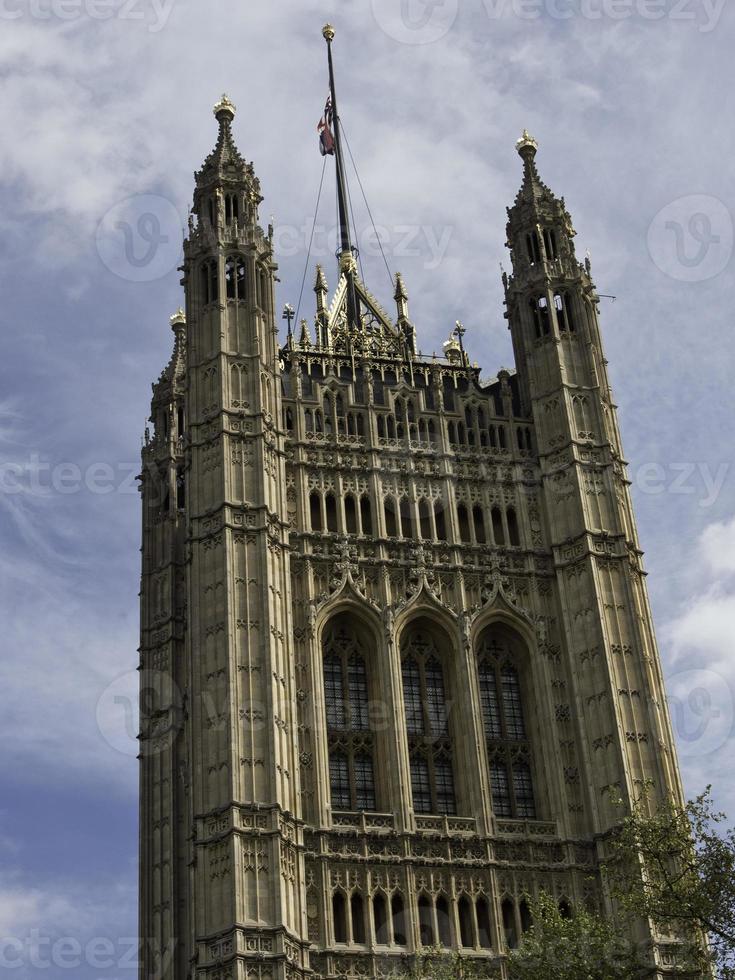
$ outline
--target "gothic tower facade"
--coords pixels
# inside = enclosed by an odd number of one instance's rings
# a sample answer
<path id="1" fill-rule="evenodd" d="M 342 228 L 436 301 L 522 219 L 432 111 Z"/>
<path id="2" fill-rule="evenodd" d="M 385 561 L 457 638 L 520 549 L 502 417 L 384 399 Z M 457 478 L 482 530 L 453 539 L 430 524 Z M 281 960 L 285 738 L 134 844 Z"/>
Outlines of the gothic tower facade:
<path id="1" fill-rule="evenodd" d="M 299 980 L 305 976 L 368 978 L 406 971 L 412 956 L 432 945 L 457 950 L 503 970 L 503 957 L 529 926 L 529 900 L 543 888 L 565 906 L 610 907 L 600 869 L 606 835 L 620 817 L 613 798 L 632 799 L 645 783 L 679 800 L 681 789 L 618 428 L 598 324 L 598 299 L 588 264 L 578 263 L 567 207 L 539 180 L 535 143 L 526 133 L 517 146 L 524 165 L 523 186 L 507 217 L 513 272 L 503 280 L 517 369 L 485 384 L 465 352 L 460 324 L 438 358 L 419 354 L 404 282 L 396 277 L 395 316 L 389 317 L 359 279 L 351 251 L 343 250 L 333 298 L 322 268 L 315 277 L 316 316 L 278 345 L 273 238 L 259 227 L 260 183 L 232 140 L 233 105 L 225 98 L 215 107 L 220 137 L 197 178 L 184 266 L 185 309 L 173 317 L 175 353 L 154 389 L 152 423 L 143 455 L 143 570 L 141 596 L 141 935 L 144 945 L 142 980 Z M 673 975 L 674 943 L 641 925 L 656 976 Z"/>

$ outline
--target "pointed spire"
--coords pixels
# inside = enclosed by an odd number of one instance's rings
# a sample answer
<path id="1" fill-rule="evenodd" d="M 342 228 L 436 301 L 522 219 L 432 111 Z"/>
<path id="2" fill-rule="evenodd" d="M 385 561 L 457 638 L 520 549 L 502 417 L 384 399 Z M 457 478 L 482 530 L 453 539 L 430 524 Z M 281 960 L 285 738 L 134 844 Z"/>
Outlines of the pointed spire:
<path id="1" fill-rule="evenodd" d="M 398 310 L 398 320 L 408 319 L 408 296 L 402 275 L 396 272 L 395 281 L 395 289 L 394 298 L 397 304 Z"/>
<path id="2" fill-rule="evenodd" d="M 525 128 L 522 135 L 516 143 L 516 149 L 524 164 L 524 177 L 522 186 L 516 201 L 524 200 L 528 201 L 553 195 L 547 186 L 542 182 L 537 169 L 535 161 L 538 150 L 538 142 Z"/>
<path id="3" fill-rule="evenodd" d="M 302 319 L 300 324 L 301 328 L 299 342 L 300 347 L 305 348 L 311 348 L 311 338 L 308 323 L 306 319 Z"/>
<path id="4" fill-rule="evenodd" d="M 184 309 L 180 308 L 170 318 L 171 327 L 175 337 L 175 341 L 174 350 L 169 368 L 171 381 L 174 381 L 185 376 L 186 369 L 187 327 Z"/>
<path id="5" fill-rule="evenodd" d="M 326 304 L 326 299 L 328 292 L 328 283 L 322 266 L 319 264 L 316 268 L 316 277 L 314 291 L 317 295 L 317 304 L 319 309 L 323 309 Z"/>
<path id="6" fill-rule="evenodd" d="M 183 382 L 186 376 L 187 332 L 186 319 L 184 310 L 180 308 L 170 318 L 170 324 L 175 338 L 173 351 L 168 364 L 160 376 L 158 385 L 154 386 L 154 398 L 168 398 L 170 389 L 178 382 Z"/>
<path id="7" fill-rule="evenodd" d="M 516 149 L 523 162 L 524 172 L 522 184 L 512 207 L 508 209 L 507 242 L 514 255 L 514 272 L 519 271 L 518 260 L 529 248 L 528 262 L 534 267 L 542 268 L 542 261 L 552 261 L 561 256 L 574 258 L 573 240 L 575 232 L 563 198 L 558 198 L 540 178 L 536 163 L 538 142 L 525 130 L 516 144 Z"/>
<path id="8" fill-rule="evenodd" d="M 219 126 L 218 138 L 214 150 L 208 156 L 199 172 L 195 175 L 197 186 L 201 187 L 219 182 L 224 178 L 233 181 L 245 181 L 252 184 L 255 192 L 259 194 L 259 183 L 255 175 L 252 163 L 247 163 L 238 150 L 232 132 L 232 125 L 236 112 L 236 107 L 225 93 L 212 109 Z"/>

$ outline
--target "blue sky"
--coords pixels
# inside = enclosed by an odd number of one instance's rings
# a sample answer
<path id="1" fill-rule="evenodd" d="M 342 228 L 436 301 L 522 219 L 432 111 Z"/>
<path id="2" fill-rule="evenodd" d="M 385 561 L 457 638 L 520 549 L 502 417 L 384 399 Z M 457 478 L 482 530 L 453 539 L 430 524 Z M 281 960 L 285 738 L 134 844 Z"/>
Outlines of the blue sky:
<path id="1" fill-rule="evenodd" d="M 521 181 L 514 143 L 525 125 L 538 138 L 540 173 L 572 210 L 580 257 L 589 249 L 602 300 L 603 330 L 631 473 L 655 616 L 689 795 L 713 782 L 719 805 L 735 814 L 728 762 L 733 750 L 735 591 L 735 460 L 733 368 L 733 130 L 727 114 L 735 12 L 717 0 L 437 0 L 229 4 L 221 0 L 2 0 L 0 15 L 0 239 L 3 345 L 0 388 L 1 608 L 0 927 L 2 966 L 13 977 L 134 977 L 126 937 L 135 936 L 137 751 L 122 710 L 135 689 L 140 507 L 134 482 L 152 383 L 171 354 L 170 314 L 180 305 L 180 241 L 197 169 L 217 138 L 211 108 L 224 89 L 237 105 L 236 140 L 264 183 L 263 223 L 273 214 L 281 262 L 278 302 L 297 305 L 322 165 L 315 130 L 327 94 L 322 23 L 335 23 L 341 112 L 392 270 L 403 272 L 422 349 L 439 350 L 457 318 L 467 326 L 466 345 L 489 377 L 513 361 L 502 308 L 499 264 L 506 263 L 505 212 Z M 355 187 L 356 221 L 368 285 L 390 309 L 392 292 Z M 331 179 L 318 222 L 317 252 L 335 281 L 327 233 L 334 223 Z M 119 221 L 133 229 L 132 252 L 121 249 Z M 307 287 L 301 315 L 312 316 L 313 295 Z M 166 237 L 146 263 L 147 241 Z"/>

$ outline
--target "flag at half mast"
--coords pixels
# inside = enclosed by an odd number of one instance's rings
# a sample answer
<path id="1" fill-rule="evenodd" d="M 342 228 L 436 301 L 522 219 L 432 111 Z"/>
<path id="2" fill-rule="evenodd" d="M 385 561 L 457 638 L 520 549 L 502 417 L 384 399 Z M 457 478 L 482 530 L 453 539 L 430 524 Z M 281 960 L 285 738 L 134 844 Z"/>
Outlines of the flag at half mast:
<path id="1" fill-rule="evenodd" d="M 333 132 L 333 128 L 334 116 L 332 104 L 332 98 L 330 93 L 327 99 L 323 116 L 318 125 L 318 130 L 320 141 L 320 151 L 322 156 L 335 155 L 335 138 Z"/>

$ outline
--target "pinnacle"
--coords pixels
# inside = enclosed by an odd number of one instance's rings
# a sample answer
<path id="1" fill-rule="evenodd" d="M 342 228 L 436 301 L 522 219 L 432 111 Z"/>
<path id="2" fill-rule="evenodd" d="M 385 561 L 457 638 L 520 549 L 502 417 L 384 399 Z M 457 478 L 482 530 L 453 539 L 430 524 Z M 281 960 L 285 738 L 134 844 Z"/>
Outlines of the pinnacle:
<path id="1" fill-rule="evenodd" d="M 213 112 L 219 124 L 219 132 L 216 145 L 203 164 L 202 168 L 196 176 L 198 185 L 218 180 L 224 176 L 236 179 L 253 178 L 252 165 L 248 165 L 241 155 L 235 143 L 231 128 L 231 124 L 235 116 L 236 108 L 227 95 L 223 95 L 213 108 Z"/>
<path id="2" fill-rule="evenodd" d="M 323 267 L 319 264 L 316 268 L 316 273 L 315 292 L 328 292 L 328 286 Z"/>

